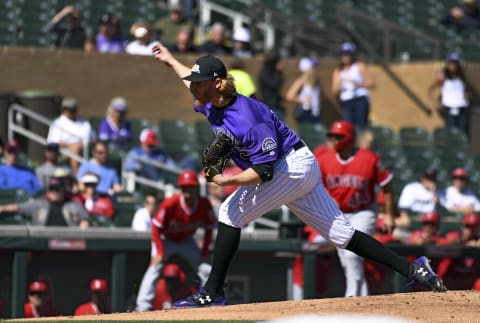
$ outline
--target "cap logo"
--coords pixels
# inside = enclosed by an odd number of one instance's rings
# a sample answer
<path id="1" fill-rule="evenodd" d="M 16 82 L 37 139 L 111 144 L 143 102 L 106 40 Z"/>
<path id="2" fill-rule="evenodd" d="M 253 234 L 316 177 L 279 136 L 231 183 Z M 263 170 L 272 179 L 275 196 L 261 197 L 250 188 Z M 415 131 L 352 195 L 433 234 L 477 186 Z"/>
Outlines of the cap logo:
<path id="1" fill-rule="evenodd" d="M 219 76 L 218 75 L 218 73 L 214 72 L 213 75 L 215 77 Z"/>
<path id="2" fill-rule="evenodd" d="M 192 67 L 191 71 L 195 73 L 201 73 L 200 70 L 200 66 L 198 64 L 194 64 Z"/>

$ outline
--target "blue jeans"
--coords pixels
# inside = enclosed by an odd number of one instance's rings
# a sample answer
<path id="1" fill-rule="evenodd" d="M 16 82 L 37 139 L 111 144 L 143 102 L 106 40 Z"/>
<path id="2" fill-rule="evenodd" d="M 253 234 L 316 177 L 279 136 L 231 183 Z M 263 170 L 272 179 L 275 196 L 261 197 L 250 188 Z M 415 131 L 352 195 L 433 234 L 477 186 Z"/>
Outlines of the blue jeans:
<path id="1" fill-rule="evenodd" d="M 459 107 L 459 112 L 457 115 L 453 115 L 450 113 L 452 108 L 446 106 L 442 106 L 443 110 L 447 127 L 455 127 L 460 129 L 461 130 L 468 136 L 469 132 L 469 111 L 468 107 L 460 108 Z"/>
<path id="2" fill-rule="evenodd" d="M 343 119 L 351 123 L 358 128 L 363 129 L 368 125 L 369 105 L 369 100 L 367 96 L 358 97 L 353 99 L 341 102 L 343 110 Z"/>

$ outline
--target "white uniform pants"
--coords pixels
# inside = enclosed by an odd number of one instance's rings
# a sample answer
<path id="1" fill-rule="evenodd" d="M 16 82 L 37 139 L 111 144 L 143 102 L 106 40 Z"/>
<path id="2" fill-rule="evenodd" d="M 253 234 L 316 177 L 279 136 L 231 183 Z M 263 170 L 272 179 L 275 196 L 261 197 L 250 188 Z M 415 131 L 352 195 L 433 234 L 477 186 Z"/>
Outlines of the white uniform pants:
<path id="1" fill-rule="evenodd" d="M 365 296 L 369 295 L 367 282 L 365 277 L 364 266 L 364 258 L 361 257 L 350 251 L 343 249 L 337 249 L 340 262 L 344 270 L 346 284 L 345 297 L 360 296 Z M 354 228 L 369 235 L 373 233 L 376 221 L 376 213 L 372 210 L 364 210 L 354 213 L 346 213 L 345 217 L 350 221 Z"/>
<path id="2" fill-rule="evenodd" d="M 243 186 L 229 196 L 221 205 L 219 211 L 219 221 L 227 225 L 240 228 L 271 210 L 285 204 L 304 222 L 313 228 L 334 245 L 344 249 L 348 244 L 354 232 L 354 228 L 345 217 L 323 186 L 320 169 L 314 156 L 307 146 L 296 150 L 292 149 L 285 157 L 277 161 L 274 166 L 274 175 L 272 181 L 250 186 Z"/>

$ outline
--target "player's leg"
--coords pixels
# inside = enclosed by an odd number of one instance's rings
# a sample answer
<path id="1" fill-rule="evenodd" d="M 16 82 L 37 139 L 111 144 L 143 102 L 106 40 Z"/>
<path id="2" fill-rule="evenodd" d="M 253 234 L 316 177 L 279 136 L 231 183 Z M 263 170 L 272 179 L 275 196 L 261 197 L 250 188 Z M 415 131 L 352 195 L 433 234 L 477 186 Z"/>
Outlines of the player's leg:
<path id="1" fill-rule="evenodd" d="M 368 296 L 368 285 L 365 277 L 364 264 L 364 259 L 361 257 L 345 249 L 337 249 L 338 255 L 345 274 L 346 284 L 345 297 L 358 296 Z M 370 235 L 372 234 L 375 225 L 376 217 L 374 210 L 365 210 L 360 212 L 344 214 L 345 216 L 350 222 L 354 228 Z"/>
<path id="2" fill-rule="evenodd" d="M 156 284 L 160 276 L 161 271 L 163 267 L 163 263 L 157 264 L 150 264 L 145 272 L 141 282 L 136 301 L 136 311 L 148 311 L 152 309 L 152 302 L 155 296 Z M 154 244 L 152 242 L 151 247 L 151 254 L 153 257 L 156 253 L 156 249 Z"/>
<path id="3" fill-rule="evenodd" d="M 420 257 L 414 262 L 410 264 L 405 257 L 401 257 L 372 237 L 353 228 L 349 221 L 345 218 L 334 202 L 327 193 L 320 182 L 309 194 L 297 200 L 287 204 L 298 217 L 307 224 L 311 226 L 325 238 L 338 247 L 344 248 L 357 254 L 358 255 L 384 265 L 398 272 L 408 278 L 412 284 L 416 283 L 436 291 L 442 291 L 446 290 L 438 278 L 429 265 L 425 257 Z"/>
<path id="4" fill-rule="evenodd" d="M 212 264 L 212 269 L 209 277 L 205 285 L 205 290 L 198 295 L 194 295 L 188 299 L 175 303 L 173 307 L 185 307 L 209 305 L 216 302 L 224 301 L 223 289 L 228 268 L 239 246 L 241 230 L 240 228 L 271 210 L 299 197 L 310 191 L 319 182 L 319 176 L 305 176 L 312 169 L 318 169 L 315 158 L 307 148 L 303 148 L 297 151 L 293 151 L 282 160 L 278 161 L 275 165 L 275 175 L 273 180 L 259 185 L 241 187 L 226 199 L 219 208 L 219 221 Z"/>

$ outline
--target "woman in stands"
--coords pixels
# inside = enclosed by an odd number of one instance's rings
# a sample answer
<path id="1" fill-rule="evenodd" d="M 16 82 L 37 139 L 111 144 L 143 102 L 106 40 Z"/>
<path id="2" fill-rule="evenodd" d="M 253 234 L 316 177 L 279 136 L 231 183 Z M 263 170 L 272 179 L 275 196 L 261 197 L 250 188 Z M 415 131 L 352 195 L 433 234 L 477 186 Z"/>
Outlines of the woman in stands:
<path id="1" fill-rule="evenodd" d="M 441 88 L 440 101 L 441 104 L 440 111 L 445 120 L 447 127 L 456 127 L 458 128 L 468 135 L 469 121 L 468 113 L 469 111 L 468 107 L 469 105 L 467 86 L 459 55 L 455 53 L 448 54 L 444 70 L 436 74 L 434 79 L 428 88 L 428 93 L 430 98 L 435 106 L 438 106 L 438 101 L 434 94 L 436 88 Z"/>
<path id="2" fill-rule="evenodd" d="M 356 52 L 356 46 L 352 43 L 346 42 L 342 44 L 340 51 L 340 61 L 338 66 L 334 71 L 332 77 L 332 91 L 334 96 L 338 97 L 341 103 L 343 111 L 342 119 L 354 124 L 357 128 L 364 129 L 368 124 L 368 117 L 370 108 L 369 97 L 369 90 L 374 88 L 375 84 L 371 75 L 365 64 L 357 61 L 355 56 Z"/>

